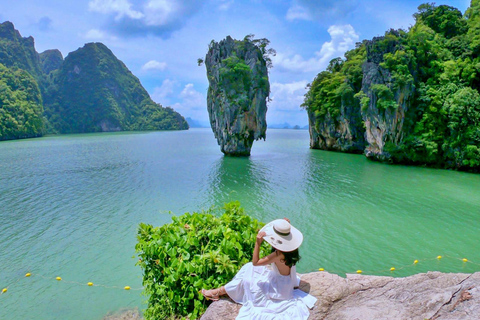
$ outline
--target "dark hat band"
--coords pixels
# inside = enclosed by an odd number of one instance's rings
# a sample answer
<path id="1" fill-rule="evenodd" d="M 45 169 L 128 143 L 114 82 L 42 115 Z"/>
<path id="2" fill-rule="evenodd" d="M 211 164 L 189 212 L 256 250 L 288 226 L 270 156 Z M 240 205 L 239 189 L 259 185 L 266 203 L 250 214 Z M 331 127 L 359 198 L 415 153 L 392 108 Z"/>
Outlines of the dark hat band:
<path id="1" fill-rule="evenodd" d="M 274 226 L 273 225 L 273 229 L 275 232 L 276 233 L 279 235 L 283 236 L 287 236 L 290 235 L 290 232 L 286 233 L 283 233 L 276 230 Z"/>

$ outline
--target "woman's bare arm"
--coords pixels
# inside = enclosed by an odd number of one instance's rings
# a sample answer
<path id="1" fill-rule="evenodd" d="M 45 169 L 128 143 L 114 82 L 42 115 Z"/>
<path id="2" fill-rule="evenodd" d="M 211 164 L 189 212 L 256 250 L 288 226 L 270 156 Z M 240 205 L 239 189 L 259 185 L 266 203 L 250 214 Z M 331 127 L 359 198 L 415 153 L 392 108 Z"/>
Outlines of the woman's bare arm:
<path id="1" fill-rule="evenodd" d="M 264 232 L 259 232 L 257 235 L 254 249 L 253 256 L 252 264 L 255 266 L 261 266 L 270 264 L 273 262 L 280 260 L 281 256 L 274 252 L 267 256 L 260 259 L 259 256 L 260 246 L 263 241 L 263 237 L 267 234 Z"/>
<path id="2" fill-rule="evenodd" d="M 255 263 L 254 261 L 252 262 L 254 266 L 262 266 L 270 264 L 277 261 L 280 261 L 281 257 L 282 256 L 276 253 L 278 252 L 273 252 L 267 256 L 260 259 Z"/>

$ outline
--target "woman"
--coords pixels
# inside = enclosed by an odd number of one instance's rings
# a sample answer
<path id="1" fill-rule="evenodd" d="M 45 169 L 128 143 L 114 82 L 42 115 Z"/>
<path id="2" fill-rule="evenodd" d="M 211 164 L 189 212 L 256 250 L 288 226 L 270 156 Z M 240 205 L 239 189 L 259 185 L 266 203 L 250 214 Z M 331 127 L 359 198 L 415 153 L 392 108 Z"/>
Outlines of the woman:
<path id="1" fill-rule="evenodd" d="M 298 248 L 304 239 L 301 232 L 290 224 L 289 219 L 278 219 L 267 224 L 257 234 L 253 255 L 253 261 L 243 266 L 231 282 L 219 288 L 210 290 L 201 290 L 206 299 L 218 300 L 219 296 L 227 294 L 232 300 L 243 305 L 236 319 L 308 319 L 309 311 L 303 300 L 305 295 L 293 289 L 299 282 L 296 273 L 295 265 L 299 260 Z M 272 253 L 265 257 L 259 258 L 260 245 L 264 240 L 272 246 Z"/>

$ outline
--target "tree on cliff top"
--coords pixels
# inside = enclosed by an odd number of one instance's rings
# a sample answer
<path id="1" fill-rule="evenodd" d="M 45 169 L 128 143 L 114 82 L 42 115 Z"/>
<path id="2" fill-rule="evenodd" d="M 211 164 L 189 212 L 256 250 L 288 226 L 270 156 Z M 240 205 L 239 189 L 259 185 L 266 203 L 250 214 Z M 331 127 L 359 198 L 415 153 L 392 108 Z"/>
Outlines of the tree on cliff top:
<path id="1" fill-rule="evenodd" d="M 337 58 L 332 60 L 327 69 L 321 72 L 308 87 L 303 107 L 307 109 L 311 122 L 317 130 L 324 124 L 327 114 L 335 121 L 339 120 L 342 104 L 352 107 L 365 117 L 378 110 L 373 116 L 380 118 L 387 107 L 393 113 L 398 102 L 394 92 L 404 87 L 414 91 L 413 100 L 408 102 L 407 112 L 401 116 L 404 121 L 402 137 L 398 142 L 385 141 L 385 152 L 391 155 L 390 161 L 402 163 L 420 164 L 480 172 L 480 0 L 472 0 L 470 7 L 463 16 L 458 9 L 443 5 L 437 6 L 432 3 L 421 4 L 414 16 L 417 22 L 408 31 L 400 30 L 389 30 L 384 37 L 377 37 L 370 41 L 364 41 L 356 48 L 345 53 L 345 59 Z M 384 84 L 373 83 L 369 85 L 374 92 L 376 88 L 375 101 L 371 101 L 361 90 L 361 85 L 365 79 L 362 69 L 367 63 L 376 65 L 390 75 L 391 82 Z M 352 94 L 357 98 L 352 102 L 348 102 Z M 377 107 L 369 111 L 368 106 L 373 104 Z"/>

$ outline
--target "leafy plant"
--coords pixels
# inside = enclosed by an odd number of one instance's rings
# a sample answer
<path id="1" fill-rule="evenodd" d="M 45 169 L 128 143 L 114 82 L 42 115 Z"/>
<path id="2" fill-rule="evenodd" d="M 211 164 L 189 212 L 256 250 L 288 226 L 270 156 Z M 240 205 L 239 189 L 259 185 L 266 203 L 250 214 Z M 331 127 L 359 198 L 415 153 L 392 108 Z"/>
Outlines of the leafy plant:
<path id="1" fill-rule="evenodd" d="M 172 216 L 172 223 L 157 227 L 141 223 L 138 232 L 136 250 L 140 258 L 137 264 L 141 266 L 144 274 L 143 281 L 145 293 L 148 297 L 148 305 L 145 315 L 146 319 L 160 319 L 173 318 L 179 316 L 194 319 L 198 318 L 206 309 L 206 302 L 200 292 L 202 288 L 208 289 L 222 286 L 232 279 L 242 265 L 252 260 L 253 249 L 257 232 L 263 224 L 247 215 L 237 202 L 226 203 L 223 208 L 223 212 L 219 217 L 219 210 L 213 208 L 205 212 L 186 213 L 178 217 Z M 261 255 L 268 254 L 266 245 L 261 247 Z"/>
<path id="2" fill-rule="evenodd" d="M 358 99 L 360 102 L 361 107 L 362 111 L 366 111 L 368 108 L 370 102 L 370 98 L 362 91 L 360 91 L 353 96 Z"/>
<path id="3" fill-rule="evenodd" d="M 382 109 L 393 108 L 393 109 L 398 107 L 397 103 L 395 102 L 394 95 L 390 88 L 383 84 L 375 84 L 371 86 L 372 91 L 376 94 L 377 98 L 377 107 Z"/>

